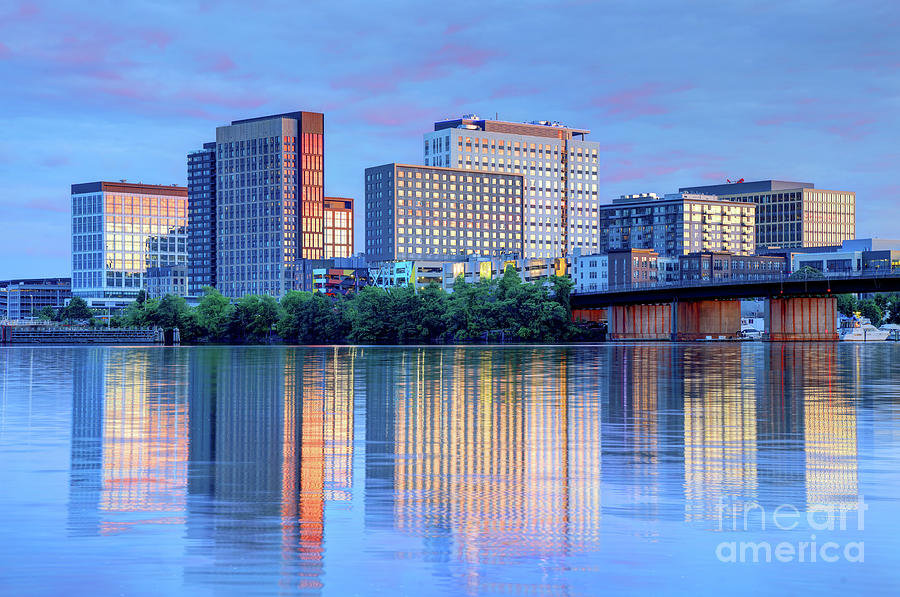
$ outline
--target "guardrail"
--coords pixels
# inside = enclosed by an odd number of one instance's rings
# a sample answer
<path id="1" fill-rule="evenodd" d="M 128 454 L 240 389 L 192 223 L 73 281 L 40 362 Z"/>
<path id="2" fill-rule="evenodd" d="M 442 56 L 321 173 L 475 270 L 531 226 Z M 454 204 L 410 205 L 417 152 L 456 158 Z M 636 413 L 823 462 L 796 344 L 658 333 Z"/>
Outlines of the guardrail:
<path id="1" fill-rule="evenodd" d="M 858 279 L 862 280 L 885 279 L 900 279 L 900 270 L 887 271 L 871 270 L 862 270 L 857 272 L 841 273 L 827 273 L 814 277 L 792 277 L 792 275 L 764 276 L 757 279 L 716 279 L 694 280 L 680 280 L 676 282 L 658 282 L 616 286 L 602 291 L 595 291 L 579 292 L 573 288 L 572 295 L 601 295 L 634 291 L 638 292 L 655 289 L 685 289 L 701 287 L 718 286 L 724 287 L 761 285 L 765 284 L 837 281 L 841 281 Z"/>

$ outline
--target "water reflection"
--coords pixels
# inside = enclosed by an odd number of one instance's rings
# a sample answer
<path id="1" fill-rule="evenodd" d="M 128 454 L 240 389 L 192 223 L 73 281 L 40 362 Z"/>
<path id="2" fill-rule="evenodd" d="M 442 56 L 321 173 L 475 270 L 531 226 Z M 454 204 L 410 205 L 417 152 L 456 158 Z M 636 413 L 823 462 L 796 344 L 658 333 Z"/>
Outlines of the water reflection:
<path id="1" fill-rule="evenodd" d="M 551 595 L 577 592 L 578 577 L 566 572 L 566 562 L 596 551 L 626 531 L 650 546 L 679 524 L 712 531 L 723 501 L 808 507 L 830 503 L 853 509 L 859 496 L 858 414 L 865 377 L 855 353 L 830 344 L 647 344 L 560 348 L 310 348 L 80 349 L 74 350 L 68 518 L 69 536 L 107 536 L 160 525 L 184 525 L 184 586 L 213 585 L 243 593 L 320 593 L 327 588 L 329 553 L 354 553 L 363 567 L 403 560 L 436 582 L 435 587 L 471 594 L 516 593 L 523 585 L 497 577 L 498 567 L 516 567 L 516 575 Z M 885 384 L 897 381 L 883 352 L 869 361 Z M 557 572 L 535 570 L 534 562 L 557 562 Z M 358 510 L 360 525 L 341 513 Z"/>

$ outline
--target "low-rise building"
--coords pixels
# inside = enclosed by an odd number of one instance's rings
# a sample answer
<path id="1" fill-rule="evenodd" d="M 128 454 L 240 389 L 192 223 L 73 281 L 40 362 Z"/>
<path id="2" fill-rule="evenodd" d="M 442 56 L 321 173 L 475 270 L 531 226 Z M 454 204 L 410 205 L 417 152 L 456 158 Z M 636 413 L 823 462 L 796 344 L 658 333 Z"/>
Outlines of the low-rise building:
<path id="1" fill-rule="evenodd" d="M 362 288 L 372 285 L 372 277 L 368 267 L 352 267 L 348 268 L 336 267 L 318 268 L 313 271 L 313 291 L 321 293 L 332 297 L 348 295 L 357 292 Z"/>
<path id="2" fill-rule="evenodd" d="M 806 267 L 810 267 L 824 273 L 831 273 L 835 274 L 865 271 L 894 271 L 900 269 L 900 240 L 880 239 L 854 239 L 843 241 L 840 247 L 827 247 L 817 251 L 798 252 L 790 255 L 792 272 Z"/>
<path id="3" fill-rule="evenodd" d="M 72 296 L 71 278 L 39 278 L 35 279 L 17 279 L 0 281 L 0 319 L 16 320 L 33 318 L 37 312 L 46 307 L 57 309 L 63 307 Z"/>
<path id="4" fill-rule="evenodd" d="M 513 268 L 523 283 L 533 283 L 547 280 L 557 273 L 555 260 L 542 258 L 518 259 L 512 257 L 490 258 L 473 256 L 463 261 L 443 263 L 443 288 L 450 293 L 457 279 L 461 279 L 466 283 L 476 283 L 480 281 L 501 278 L 509 267 Z"/>
<path id="5" fill-rule="evenodd" d="M 602 254 L 592 254 L 588 255 L 575 255 L 572 260 L 572 269 L 573 291 L 577 293 L 604 292 L 609 289 L 608 255 Z"/>
<path id="6" fill-rule="evenodd" d="M 679 257 L 679 268 L 682 281 L 725 281 L 730 280 L 759 281 L 772 278 L 780 278 L 785 274 L 786 262 L 781 256 L 757 256 L 735 255 L 725 252 L 699 252 Z"/>
<path id="7" fill-rule="evenodd" d="M 657 275 L 658 271 L 657 262 L 659 256 L 657 252 L 647 249 L 614 250 L 608 253 L 609 290 L 619 290 L 657 285 Z"/>

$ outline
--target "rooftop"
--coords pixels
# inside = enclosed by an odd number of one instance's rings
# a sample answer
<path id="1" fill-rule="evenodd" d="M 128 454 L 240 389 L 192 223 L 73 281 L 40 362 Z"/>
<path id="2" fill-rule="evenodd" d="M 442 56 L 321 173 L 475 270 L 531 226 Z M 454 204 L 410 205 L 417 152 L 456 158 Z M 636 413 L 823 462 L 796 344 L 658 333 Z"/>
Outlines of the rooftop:
<path id="1" fill-rule="evenodd" d="M 679 188 L 679 191 L 685 192 L 698 192 L 707 194 L 724 195 L 731 195 L 749 193 L 753 193 L 788 190 L 793 190 L 801 188 L 815 188 L 813 183 L 804 182 L 773 180 L 761 180 L 761 181 L 729 183 L 725 184 L 707 185 Z"/>
<path id="2" fill-rule="evenodd" d="M 462 128 L 474 130 L 482 130 L 488 132 L 498 132 L 531 136 L 555 138 L 570 138 L 574 136 L 584 137 L 591 130 L 571 127 L 557 121 L 544 120 L 525 122 L 516 122 L 497 120 L 483 119 L 474 114 L 468 114 L 458 118 L 453 118 L 436 121 L 433 126 L 435 131 L 453 128 Z"/>
<path id="3" fill-rule="evenodd" d="M 159 195 L 187 197 L 188 191 L 187 186 L 171 185 L 159 185 L 145 184 L 141 182 L 137 183 L 130 183 L 123 180 L 118 182 L 99 181 L 95 182 L 71 184 L 71 194 L 77 194 L 107 192 L 130 193 L 150 195 Z"/>

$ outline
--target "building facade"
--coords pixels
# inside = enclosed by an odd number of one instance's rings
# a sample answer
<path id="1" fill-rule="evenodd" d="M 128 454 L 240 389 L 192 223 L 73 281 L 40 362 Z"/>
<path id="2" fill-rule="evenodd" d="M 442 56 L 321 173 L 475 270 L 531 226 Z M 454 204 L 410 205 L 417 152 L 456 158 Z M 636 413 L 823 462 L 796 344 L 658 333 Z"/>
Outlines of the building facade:
<path id="1" fill-rule="evenodd" d="M 756 204 L 756 244 L 760 247 L 815 247 L 840 245 L 842 241 L 855 238 L 855 192 L 816 189 L 812 183 L 770 180 L 760 181 L 681 188 L 682 192 L 713 194 L 721 199 Z"/>
<path id="2" fill-rule="evenodd" d="M 600 240 L 600 254 L 617 250 L 638 249 L 652 250 L 663 256 L 675 256 L 702 251 L 727 251 L 735 254 L 752 255 L 755 251 L 755 205 L 721 200 L 715 196 L 686 193 L 671 194 L 661 197 L 653 193 L 636 195 L 625 195 L 600 208 L 599 224 L 603 233 Z"/>
<path id="3" fill-rule="evenodd" d="M 294 281 L 293 265 L 297 259 L 319 259 L 324 257 L 324 117 L 321 113 L 294 112 L 284 114 L 234 121 L 231 125 L 216 128 L 216 188 L 217 218 L 216 285 L 225 296 L 240 297 L 249 294 L 264 294 L 280 296 L 291 289 Z"/>
<path id="4" fill-rule="evenodd" d="M 150 298 L 159 299 L 169 294 L 183 297 L 189 295 L 189 281 L 188 268 L 183 265 L 168 265 L 148 268 L 145 274 L 147 295 Z"/>
<path id="5" fill-rule="evenodd" d="M 589 130 L 573 128 L 552 122 L 517 123 L 482 119 L 471 115 L 461 118 L 434 122 L 434 131 L 424 134 L 424 165 L 522 175 L 524 182 L 523 205 L 523 256 L 552 259 L 572 255 L 575 248 L 579 248 L 585 253 L 598 252 L 600 232 L 597 219 L 599 206 L 598 183 L 599 143 L 585 140 Z"/>
<path id="6" fill-rule="evenodd" d="M 722 281 L 735 280 L 756 281 L 782 277 L 786 272 L 786 263 L 784 257 L 774 256 L 759 256 L 737 255 L 725 252 L 700 252 L 679 256 L 679 267 L 682 281 Z"/>
<path id="7" fill-rule="evenodd" d="M 449 261 L 475 254 L 486 256 L 505 254 L 522 254 L 523 231 L 523 175 L 494 172 L 484 172 L 429 166 L 388 164 L 365 169 L 366 255 L 372 262 L 415 260 Z"/>
<path id="8" fill-rule="evenodd" d="M 502 278 L 508 268 L 513 268 L 522 283 L 537 283 L 547 280 L 557 273 L 555 260 L 538 258 L 523 259 L 510 256 L 495 258 L 472 256 L 467 259 L 443 264 L 443 289 L 451 293 L 458 278 L 467 283 L 477 283 L 483 280 L 487 281 Z"/>
<path id="9" fill-rule="evenodd" d="M 189 294 L 197 296 L 205 286 L 216 287 L 216 252 L 217 248 L 216 237 L 216 179 L 216 142 L 204 143 L 202 148 L 187 155 L 188 205 L 188 264 Z"/>
<path id="10" fill-rule="evenodd" d="M 609 290 L 609 257 L 605 254 L 590 254 L 588 255 L 576 255 L 572 261 L 572 279 L 574 284 L 573 291 L 577 293 L 603 292 Z"/>
<path id="11" fill-rule="evenodd" d="M 657 285 L 658 262 L 659 253 L 649 249 L 629 249 L 627 250 L 616 250 L 608 252 L 608 290 L 617 290 Z"/>
<path id="12" fill-rule="evenodd" d="M 72 295 L 85 298 L 91 307 L 120 307 L 134 300 L 146 284 L 145 272 L 148 268 L 169 265 L 187 265 L 188 190 L 184 187 L 114 182 L 72 184 Z"/>
<path id="13" fill-rule="evenodd" d="M 350 258 L 354 252 L 353 200 L 354 199 L 339 197 L 325 197 L 324 202 L 324 258 L 328 259 L 337 258 Z"/>
<path id="14" fill-rule="evenodd" d="M 40 279 L 20 279 L 0 281 L 0 319 L 17 320 L 34 318 L 35 314 L 45 307 L 56 309 L 63 307 L 72 295 L 71 278 L 44 278 Z"/>

